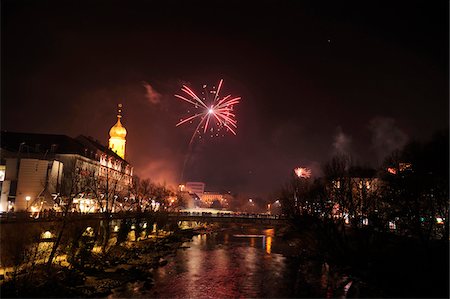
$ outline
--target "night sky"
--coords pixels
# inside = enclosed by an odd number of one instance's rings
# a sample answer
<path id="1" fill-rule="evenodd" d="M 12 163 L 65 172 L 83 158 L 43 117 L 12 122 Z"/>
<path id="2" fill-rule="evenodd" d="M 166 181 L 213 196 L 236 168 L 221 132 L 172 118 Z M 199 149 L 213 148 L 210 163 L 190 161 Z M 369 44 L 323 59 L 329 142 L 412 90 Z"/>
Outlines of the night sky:
<path id="1" fill-rule="evenodd" d="M 448 128 L 448 1 L 216 1 L 1 1 L 2 24 L 1 129 L 11 131 L 64 134 L 74 137 L 80 134 L 91 136 L 107 145 L 109 128 L 116 122 L 116 104 L 123 103 L 123 123 L 127 130 L 127 160 L 132 163 L 138 176 L 177 185 L 194 125 L 174 127 L 190 106 L 174 97 L 184 83 L 199 92 L 203 84 L 214 85 L 223 77 L 224 92 L 243 97 L 237 108 L 238 136 L 229 134 L 221 138 L 205 138 L 194 144 L 185 175 L 186 180 L 206 181 L 207 190 L 222 190 L 266 196 L 279 187 L 297 166 L 311 167 L 315 175 L 320 175 L 320 164 L 336 153 L 348 153 L 361 163 L 376 166 L 386 154 L 412 140 L 426 140 L 438 129 Z"/>

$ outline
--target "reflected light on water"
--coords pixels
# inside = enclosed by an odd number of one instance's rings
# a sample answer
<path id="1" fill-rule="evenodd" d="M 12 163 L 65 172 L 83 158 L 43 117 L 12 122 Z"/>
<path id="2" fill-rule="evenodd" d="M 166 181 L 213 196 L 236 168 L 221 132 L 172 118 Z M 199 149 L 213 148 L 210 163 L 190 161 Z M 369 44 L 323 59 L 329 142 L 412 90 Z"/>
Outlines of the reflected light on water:
<path id="1" fill-rule="evenodd" d="M 227 252 L 223 249 L 220 249 L 213 251 L 214 255 L 214 259 L 217 269 L 217 270 L 221 271 L 223 269 L 227 269 L 229 266 L 229 260 L 227 254 Z"/>
<path id="2" fill-rule="evenodd" d="M 265 249 L 268 254 L 271 254 L 272 241 L 272 237 L 268 236 L 266 239 Z"/>
<path id="3" fill-rule="evenodd" d="M 159 268 L 154 272 L 155 286 L 145 291 L 149 292 L 144 294 L 132 289 L 133 298 L 256 298 L 292 297 L 294 289 L 286 288 L 286 284 L 295 282 L 296 269 L 292 272 L 291 267 L 286 267 L 287 259 L 275 249 L 273 242 L 276 242 L 275 231 L 271 229 L 243 229 L 231 230 L 221 233 L 197 235 L 193 237 L 191 242 L 184 243 L 190 248 L 179 251 L 167 265 Z M 131 294 L 126 294 L 129 298 Z"/>
<path id="4" fill-rule="evenodd" d="M 242 278 L 241 283 L 242 287 L 242 291 L 249 297 L 257 297 L 258 293 L 259 283 L 258 284 L 259 278 L 258 272 L 259 268 L 259 263 L 258 265 L 259 260 L 257 255 L 260 250 L 254 247 L 248 247 L 244 248 L 241 248 L 244 259 L 244 261 L 241 267 L 240 273 L 245 273 L 245 277 Z"/>
<path id="5" fill-rule="evenodd" d="M 204 252 L 199 250 L 193 250 L 190 248 L 185 252 L 186 256 L 185 261 L 188 275 L 185 278 L 187 283 L 184 287 L 191 297 L 198 298 L 203 294 L 198 293 L 198 280 L 201 275 L 204 262 Z M 204 243 L 201 235 L 197 235 L 199 236 L 194 236 L 195 244 L 200 246 Z"/>
<path id="6" fill-rule="evenodd" d="M 271 228 L 272 229 L 268 229 L 264 230 L 264 234 L 267 236 L 273 237 L 274 235 L 275 237 L 275 229 Z"/>
<path id="7" fill-rule="evenodd" d="M 197 246 L 201 244 L 201 235 L 195 235 L 197 236 L 193 236 L 192 240 L 192 244 Z"/>

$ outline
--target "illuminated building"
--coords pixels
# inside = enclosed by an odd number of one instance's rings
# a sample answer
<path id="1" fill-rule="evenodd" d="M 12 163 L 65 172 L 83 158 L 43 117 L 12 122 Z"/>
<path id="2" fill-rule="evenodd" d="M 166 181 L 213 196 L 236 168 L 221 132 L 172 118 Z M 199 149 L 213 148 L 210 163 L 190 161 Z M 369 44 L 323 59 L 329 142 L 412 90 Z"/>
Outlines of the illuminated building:
<path id="1" fill-rule="evenodd" d="M 114 180 L 115 192 L 125 191 L 132 182 L 133 169 L 128 162 L 91 137 L 81 135 L 76 138 L 72 138 L 64 135 L 1 132 L 1 158 L 0 168 L 1 188 L 0 211 L 9 211 L 13 206 L 15 211 L 26 210 L 28 206 L 30 211 L 45 208 L 50 208 L 57 204 L 60 198 L 72 194 L 75 186 L 77 191 L 86 188 L 87 184 L 95 178 L 96 189 L 107 181 Z M 77 192 L 74 201 L 76 210 L 87 212 L 93 212 L 99 208 L 95 198 L 85 192 Z"/>
<path id="2" fill-rule="evenodd" d="M 200 197 L 203 195 L 205 188 L 205 183 L 201 182 L 187 182 L 185 185 L 185 190 L 191 193 L 195 194 Z"/>
<path id="3" fill-rule="evenodd" d="M 387 172 L 394 175 L 398 174 L 400 171 L 400 173 L 410 171 L 408 172 L 412 172 L 413 170 L 412 164 L 407 162 L 400 162 L 399 164 L 398 162 L 398 167 L 389 167 L 387 168 Z"/>
<path id="4" fill-rule="evenodd" d="M 394 175 L 401 173 L 409 172 L 409 173 L 413 172 L 413 166 L 411 163 L 405 162 L 399 162 L 399 163 L 393 166 L 387 167 L 386 170 L 389 174 Z"/>
<path id="5" fill-rule="evenodd" d="M 200 198 L 203 203 L 207 206 L 211 206 L 215 201 L 219 202 L 222 207 L 224 208 L 228 207 L 231 200 L 232 200 L 232 196 L 231 195 L 226 193 L 212 192 L 204 192 L 202 196 Z"/>
<path id="6" fill-rule="evenodd" d="M 405 162 L 401 162 L 400 164 L 399 162 L 399 171 L 401 172 L 408 171 L 412 171 L 412 164 L 410 163 Z"/>
<path id="7" fill-rule="evenodd" d="M 330 202 L 329 203 L 332 207 L 332 213 L 334 217 L 347 217 L 349 212 L 340 205 L 343 199 L 353 201 L 352 206 L 356 215 L 362 215 L 367 208 L 367 205 L 373 205 L 377 194 L 380 188 L 382 183 L 380 179 L 376 177 L 376 173 L 374 169 L 351 168 L 347 176 L 342 176 L 331 181 L 327 186 L 327 191 Z M 318 210 L 315 207 L 304 207 L 304 209 Z"/>
<path id="8" fill-rule="evenodd" d="M 115 125 L 110 129 L 109 133 L 110 137 L 109 142 L 109 148 L 119 156 L 123 159 L 125 159 L 125 152 L 126 138 L 125 138 L 127 133 L 126 128 L 122 126 L 121 121 L 121 112 L 122 104 L 119 104 L 118 107 L 117 121 Z"/>
<path id="9" fill-rule="evenodd" d="M 351 177 L 349 178 L 333 180 L 331 183 L 331 190 L 335 192 L 339 191 L 339 189 L 344 188 L 343 183 L 344 179 L 347 183 L 346 187 L 351 189 L 354 195 L 361 193 L 363 189 L 366 193 L 371 193 L 377 190 L 380 185 L 380 182 L 378 178 L 362 177 Z"/>
<path id="10" fill-rule="evenodd" d="M 215 202 L 220 203 L 221 207 L 228 208 L 233 198 L 229 193 L 214 192 L 206 191 L 205 190 L 206 183 L 202 182 L 188 182 L 185 184 L 180 184 L 179 187 L 180 194 L 184 197 L 188 208 L 197 207 L 209 208 Z"/>

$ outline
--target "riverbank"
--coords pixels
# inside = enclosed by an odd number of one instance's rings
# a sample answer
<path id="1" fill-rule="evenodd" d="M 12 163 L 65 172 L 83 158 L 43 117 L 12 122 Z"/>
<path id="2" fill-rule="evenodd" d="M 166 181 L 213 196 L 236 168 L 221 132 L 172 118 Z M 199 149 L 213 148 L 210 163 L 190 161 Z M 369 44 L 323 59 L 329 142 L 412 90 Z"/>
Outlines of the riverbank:
<path id="1" fill-rule="evenodd" d="M 56 264 L 50 269 L 45 268 L 44 264 L 35 266 L 32 273 L 22 273 L 1 285 L 1 292 L 2 298 L 17 298 L 38 297 L 42 298 L 59 297 L 67 298 L 72 297 L 95 298 L 108 296 L 116 289 L 124 288 L 127 284 L 138 282 L 150 288 L 153 283 L 152 274 L 154 269 L 163 266 L 167 263 L 166 257 L 175 253 L 178 248 L 185 242 L 190 241 L 194 235 L 205 232 L 205 229 L 187 229 L 165 234 L 155 235 L 149 238 L 135 242 L 128 242 L 112 247 L 106 254 L 92 253 L 87 263 L 81 268 L 76 269 Z"/>
<path id="2" fill-rule="evenodd" d="M 314 257 L 307 257 L 323 262 L 323 272 L 331 296 L 340 296 L 343 292 L 347 292 L 346 297 L 429 298 L 448 298 L 449 290 L 449 273 L 448 269 L 449 259 L 448 253 L 449 247 L 449 240 L 431 240 L 424 242 L 418 239 L 400 236 L 387 232 L 379 232 L 367 228 L 353 229 L 348 227 L 343 230 L 330 223 L 325 223 L 306 217 L 293 222 L 293 229 L 287 233 L 286 237 L 301 242 L 301 247 L 307 246 Z M 339 277 L 347 277 L 347 279 L 340 281 Z M 351 282 L 350 286 L 345 290 L 346 285 Z"/>

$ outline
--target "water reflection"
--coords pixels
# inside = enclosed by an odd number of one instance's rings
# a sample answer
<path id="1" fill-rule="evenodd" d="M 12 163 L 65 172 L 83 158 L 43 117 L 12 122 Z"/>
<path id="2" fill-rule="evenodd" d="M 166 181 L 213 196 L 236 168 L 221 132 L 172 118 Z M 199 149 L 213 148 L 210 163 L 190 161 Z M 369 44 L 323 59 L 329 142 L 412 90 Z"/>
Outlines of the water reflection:
<path id="1" fill-rule="evenodd" d="M 251 247 L 255 247 L 255 239 L 256 238 L 252 237 L 250 239 L 250 245 Z"/>
<path id="2" fill-rule="evenodd" d="M 313 248 L 304 249 L 307 244 L 295 239 L 299 242 L 286 241 L 277 236 L 275 229 L 259 229 L 240 226 L 213 233 L 194 236 L 191 241 L 183 244 L 183 249 L 179 249 L 176 255 L 168 258 L 168 264 L 153 271 L 155 283 L 153 287 L 147 285 L 134 283 L 122 291 L 115 292 L 110 298 L 289 298 L 336 297 L 345 298 L 355 285 L 355 280 L 342 273 L 338 272 L 321 259 L 309 256 L 308 252 L 313 252 Z M 359 292 L 358 285 L 355 292 Z"/>
<path id="3" fill-rule="evenodd" d="M 199 235 L 193 237 L 192 241 L 182 244 L 190 248 L 179 250 L 166 266 L 159 268 L 154 271 L 155 284 L 153 288 L 136 292 L 132 297 L 179 298 L 217 298 L 268 297 L 272 298 L 289 297 L 296 297 L 294 285 L 298 271 L 298 263 L 294 261 L 290 257 L 283 255 L 285 242 L 281 242 L 276 236 L 274 229 L 252 229 L 235 228 L 216 233 Z"/>
<path id="4" fill-rule="evenodd" d="M 268 254 L 272 253 L 271 252 L 272 242 L 272 237 L 268 236 L 266 239 L 265 249 Z"/>

